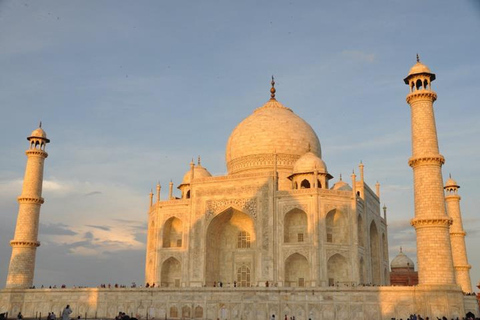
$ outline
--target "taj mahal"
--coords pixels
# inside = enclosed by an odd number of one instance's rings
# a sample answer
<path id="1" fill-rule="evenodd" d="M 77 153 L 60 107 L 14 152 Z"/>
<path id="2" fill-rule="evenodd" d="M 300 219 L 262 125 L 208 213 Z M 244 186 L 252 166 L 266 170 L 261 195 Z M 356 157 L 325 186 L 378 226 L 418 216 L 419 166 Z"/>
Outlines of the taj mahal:
<path id="1" fill-rule="evenodd" d="M 139 318 L 186 319 L 266 319 L 274 315 L 278 318 L 294 316 L 297 320 L 338 319 L 380 319 L 405 318 L 414 313 L 433 319 L 438 316 L 461 317 L 468 312 L 479 313 L 476 297 L 464 294 L 472 291 L 457 182 L 451 178 L 444 181 L 442 174 L 444 158 L 439 152 L 433 105 L 438 96 L 431 87 L 436 75 L 417 58 L 404 81 L 408 88 L 406 99 L 411 111 L 412 155 L 404 157 L 412 168 L 415 200 L 411 223 L 416 232 L 418 265 L 418 286 L 391 286 L 388 247 L 387 211 L 380 203 L 380 183 L 370 186 L 365 181 L 364 165 L 360 162 L 357 173 L 346 177 L 333 177 L 322 159 L 322 150 L 318 136 L 307 122 L 277 100 L 275 82 L 272 78 L 269 100 L 236 126 L 229 137 L 225 151 L 227 175 L 212 176 L 200 158 L 191 164 L 178 187 L 181 196 L 175 196 L 170 181 L 167 199 L 161 199 L 161 185 L 150 196 L 145 267 L 145 281 L 149 288 L 101 288 L 29 289 L 33 285 L 40 215 L 44 162 L 47 157 L 46 146 L 50 141 L 41 126 L 28 137 L 27 162 L 22 192 L 18 198 L 19 208 L 6 287 L 0 291 L 0 312 L 21 313 L 27 316 L 59 310 L 68 303 L 81 315 L 90 318 L 112 318 L 121 311 Z M 413 269 L 408 258 L 401 253 L 391 267 Z"/>

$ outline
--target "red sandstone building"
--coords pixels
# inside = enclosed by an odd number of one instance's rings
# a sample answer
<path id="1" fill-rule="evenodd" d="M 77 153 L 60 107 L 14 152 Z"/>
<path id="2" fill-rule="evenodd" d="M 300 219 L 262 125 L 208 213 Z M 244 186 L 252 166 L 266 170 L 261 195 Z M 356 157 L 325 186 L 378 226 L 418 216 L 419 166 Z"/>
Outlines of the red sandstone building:
<path id="1" fill-rule="evenodd" d="M 390 284 L 394 286 L 413 286 L 418 284 L 418 273 L 414 269 L 414 265 L 413 261 L 409 258 L 402 252 L 402 248 L 400 248 L 400 252 L 392 261 L 390 265 L 391 266 L 390 279 Z"/>

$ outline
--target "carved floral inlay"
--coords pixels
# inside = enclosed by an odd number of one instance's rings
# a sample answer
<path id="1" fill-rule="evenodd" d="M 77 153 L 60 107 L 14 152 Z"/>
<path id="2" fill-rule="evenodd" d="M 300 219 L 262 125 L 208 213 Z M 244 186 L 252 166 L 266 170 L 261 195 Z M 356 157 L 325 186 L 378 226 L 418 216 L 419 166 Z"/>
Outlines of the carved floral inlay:
<path id="1" fill-rule="evenodd" d="M 244 198 L 242 199 L 230 199 L 212 200 L 208 200 L 206 203 L 207 218 L 211 218 L 212 216 L 217 214 L 230 207 L 235 207 L 243 211 L 249 213 L 255 220 L 257 217 L 257 203 L 256 198 Z"/>

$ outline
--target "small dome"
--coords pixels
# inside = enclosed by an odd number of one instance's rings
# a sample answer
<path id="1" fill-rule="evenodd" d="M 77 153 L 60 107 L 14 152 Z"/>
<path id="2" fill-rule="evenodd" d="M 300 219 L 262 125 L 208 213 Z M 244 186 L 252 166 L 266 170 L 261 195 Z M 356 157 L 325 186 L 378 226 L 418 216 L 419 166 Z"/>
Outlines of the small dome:
<path id="1" fill-rule="evenodd" d="M 334 184 L 332 188 L 330 189 L 335 190 L 348 191 L 352 191 L 352 189 L 350 185 L 342 180 L 342 176 L 340 174 L 340 180 Z"/>
<path id="2" fill-rule="evenodd" d="M 312 152 L 309 151 L 299 158 L 295 163 L 293 170 L 294 174 L 314 172 L 316 169 L 320 173 L 327 173 L 327 168 L 325 163 L 322 159 Z"/>
<path id="3" fill-rule="evenodd" d="M 400 251 L 399 253 L 392 261 L 390 265 L 392 270 L 395 269 L 401 269 L 399 268 L 414 270 L 414 264 L 412 260 L 407 256 L 403 253 L 402 249 L 400 247 Z"/>
<path id="4" fill-rule="evenodd" d="M 410 70 L 407 77 L 404 80 L 405 83 L 408 84 L 408 81 L 410 77 L 415 75 L 422 74 L 428 74 L 430 75 L 430 79 L 431 81 L 435 80 L 436 77 L 426 65 L 420 62 L 418 56 L 417 57 L 417 61 L 416 63 Z"/>
<path id="5" fill-rule="evenodd" d="M 42 139 L 46 141 L 47 143 L 51 141 L 48 138 L 47 140 L 47 135 L 45 131 L 41 128 L 41 123 L 40 125 L 37 129 L 33 130 L 31 134 L 27 139 L 28 140 L 29 140 L 33 138 Z"/>
<path id="6" fill-rule="evenodd" d="M 194 179 L 207 177 L 211 177 L 211 175 L 206 168 L 205 168 L 199 164 L 194 166 Z M 192 169 L 191 169 L 184 175 L 181 186 L 182 185 L 191 183 L 191 173 Z"/>
<path id="7" fill-rule="evenodd" d="M 454 187 L 459 188 L 459 186 L 455 180 L 450 177 L 446 182 L 445 184 L 445 188 Z"/>
<path id="8" fill-rule="evenodd" d="M 416 74 L 420 74 L 425 73 L 432 74 L 432 73 L 428 67 L 422 63 L 418 61 L 410 70 L 408 76 L 410 76 Z"/>

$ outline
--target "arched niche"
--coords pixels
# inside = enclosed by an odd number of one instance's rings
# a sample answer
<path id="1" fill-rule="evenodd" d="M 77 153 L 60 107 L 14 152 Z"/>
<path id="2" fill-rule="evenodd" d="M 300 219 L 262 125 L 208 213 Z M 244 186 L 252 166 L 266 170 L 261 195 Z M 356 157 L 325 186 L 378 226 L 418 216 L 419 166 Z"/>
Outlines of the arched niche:
<path id="1" fill-rule="evenodd" d="M 348 264 L 346 258 L 340 254 L 336 253 L 328 259 L 327 266 L 327 274 L 328 282 L 329 286 L 341 285 L 342 286 L 346 284 L 350 281 L 348 269 Z"/>
<path id="2" fill-rule="evenodd" d="M 210 286 L 215 282 L 232 283 L 237 279 L 236 266 L 240 264 L 244 264 L 252 270 L 251 278 L 252 284 L 254 281 L 254 276 L 253 269 L 255 257 L 256 235 L 254 221 L 249 215 L 234 208 L 229 208 L 222 212 L 212 219 L 207 229 L 206 236 L 206 264 L 205 268 L 206 278 L 206 284 Z"/>
<path id="3" fill-rule="evenodd" d="M 183 243 L 183 224 L 181 220 L 175 217 L 171 217 L 165 222 L 163 230 L 163 247 L 165 248 L 178 247 L 182 247 Z"/>
<path id="4" fill-rule="evenodd" d="M 359 283 L 361 284 L 365 284 L 366 282 L 366 275 L 365 262 L 362 256 L 359 261 Z"/>
<path id="5" fill-rule="evenodd" d="M 376 285 L 381 285 L 380 251 L 380 244 L 379 237 L 375 221 L 372 221 L 370 225 L 370 231 L 369 229 L 370 239 L 371 270 L 372 276 L 372 283 Z"/>
<path id="6" fill-rule="evenodd" d="M 251 272 L 250 268 L 245 265 L 242 265 L 237 268 L 236 286 L 239 287 L 250 287 L 251 285 Z"/>
<path id="7" fill-rule="evenodd" d="M 285 285 L 291 287 L 305 287 L 310 280 L 310 267 L 307 258 L 302 255 L 298 253 L 294 253 L 287 258 L 285 262 Z"/>
<path id="8" fill-rule="evenodd" d="M 326 227 L 327 243 L 342 244 L 348 244 L 348 229 L 349 231 L 346 215 L 338 209 L 334 209 L 329 211 L 326 217 Z"/>
<path id="9" fill-rule="evenodd" d="M 199 319 L 203 318 L 203 308 L 200 306 L 196 306 L 194 312 L 194 318 Z"/>
<path id="10" fill-rule="evenodd" d="M 180 287 L 181 279 L 181 264 L 175 257 L 171 257 L 164 261 L 162 265 L 161 272 L 161 287 Z"/>
<path id="11" fill-rule="evenodd" d="M 387 239 L 385 233 L 382 233 L 382 240 L 383 256 L 383 261 L 388 260 L 388 248 Z"/>
<path id="12" fill-rule="evenodd" d="M 299 209 L 295 208 L 287 213 L 284 217 L 284 243 L 291 243 L 306 242 L 308 238 L 308 219 L 307 214 L 303 211 Z"/>

